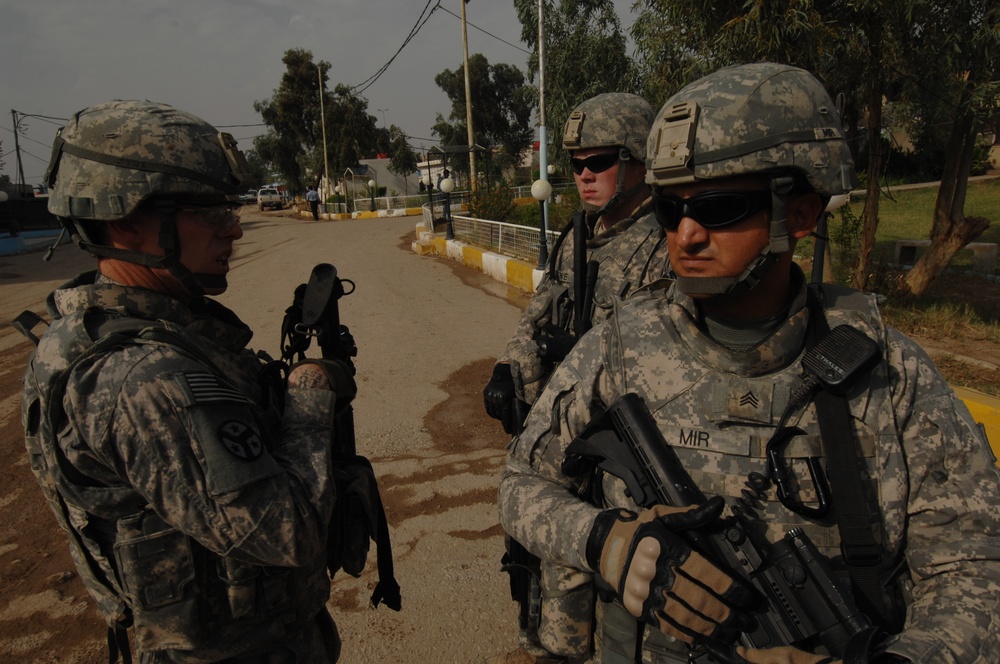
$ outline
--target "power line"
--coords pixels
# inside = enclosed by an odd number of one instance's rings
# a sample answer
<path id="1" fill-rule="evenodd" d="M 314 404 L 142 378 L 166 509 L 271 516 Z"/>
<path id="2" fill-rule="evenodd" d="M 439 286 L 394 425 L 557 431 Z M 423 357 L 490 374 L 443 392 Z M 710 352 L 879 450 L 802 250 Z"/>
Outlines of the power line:
<path id="1" fill-rule="evenodd" d="M 528 55 L 532 55 L 530 51 L 526 50 L 519 46 L 511 43 L 485 30 L 466 20 L 466 25 L 476 29 L 490 37 L 491 37 Z M 451 15 L 460 21 L 462 17 L 443 7 L 439 7 L 441 10 Z"/>
<path id="2" fill-rule="evenodd" d="M 399 48 L 387 62 L 373 75 L 364 81 L 357 85 L 352 87 L 350 90 L 359 94 L 363 92 L 381 77 L 400 53 L 426 23 L 437 9 L 441 8 L 439 0 L 435 6 L 428 11 L 432 0 L 428 0 L 414 26 Z"/>

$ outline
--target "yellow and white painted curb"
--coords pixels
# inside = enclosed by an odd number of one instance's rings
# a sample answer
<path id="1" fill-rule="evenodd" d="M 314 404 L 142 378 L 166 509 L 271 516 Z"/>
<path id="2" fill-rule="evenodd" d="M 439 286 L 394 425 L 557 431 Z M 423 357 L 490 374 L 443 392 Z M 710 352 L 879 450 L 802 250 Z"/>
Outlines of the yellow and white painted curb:
<path id="1" fill-rule="evenodd" d="M 427 231 L 422 221 L 416 225 L 417 239 L 411 245 L 413 252 L 424 255 L 435 254 L 455 260 L 471 268 L 476 269 L 496 280 L 532 294 L 537 287 L 544 273 L 525 262 L 463 243 L 456 240 L 446 240 L 444 236 Z"/>

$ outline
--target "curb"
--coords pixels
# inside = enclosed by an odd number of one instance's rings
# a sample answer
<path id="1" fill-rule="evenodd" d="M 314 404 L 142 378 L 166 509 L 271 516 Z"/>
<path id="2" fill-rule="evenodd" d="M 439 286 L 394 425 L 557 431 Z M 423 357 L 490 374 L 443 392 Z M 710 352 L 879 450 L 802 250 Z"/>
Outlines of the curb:
<path id="1" fill-rule="evenodd" d="M 965 403 L 974 420 L 982 425 L 986 432 L 987 437 L 993 450 L 995 463 L 1000 464 L 997 460 L 1000 456 L 1000 399 L 983 393 L 973 389 L 953 386 L 954 393 Z"/>
<path id="2" fill-rule="evenodd" d="M 417 239 L 411 243 L 411 250 L 421 255 L 435 254 L 460 262 L 469 267 L 480 271 L 498 281 L 517 288 L 528 293 L 534 293 L 544 273 L 528 263 L 454 240 L 448 240 L 442 235 L 428 231 L 425 222 L 418 222 L 416 226 Z"/>
<path id="3" fill-rule="evenodd" d="M 364 211 L 345 213 L 320 213 L 319 216 L 321 221 L 337 220 L 362 219 L 387 218 L 409 216 L 418 216 L 422 214 L 422 208 L 397 208 L 388 210 Z M 304 219 L 311 219 L 312 215 L 310 210 L 305 210 L 296 208 L 295 211 L 297 216 Z"/>

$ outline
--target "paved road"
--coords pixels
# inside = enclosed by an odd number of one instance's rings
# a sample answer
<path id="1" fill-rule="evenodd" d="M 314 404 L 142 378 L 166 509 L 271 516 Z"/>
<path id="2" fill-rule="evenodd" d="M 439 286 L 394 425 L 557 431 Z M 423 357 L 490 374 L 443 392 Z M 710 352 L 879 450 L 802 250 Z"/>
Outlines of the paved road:
<path id="1" fill-rule="evenodd" d="M 409 248 L 417 218 L 313 222 L 246 211 L 245 234 L 234 257 L 230 291 L 220 298 L 257 331 L 252 346 L 277 354 L 280 320 L 296 285 L 306 281 L 314 263 L 333 262 L 341 276 L 356 282 L 356 292 L 342 301 L 341 315 L 359 344 L 356 419 L 360 452 L 374 459 L 391 525 L 398 577 L 403 589 L 403 612 L 366 607 L 375 576 L 369 570 L 359 579 L 338 576 L 331 602 L 345 642 L 343 664 L 382 662 L 480 662 L 487 656 L 513 648 L 516 615 L 498 559 L 503 544 L 495 506 L 495 489 L 507 441 L 497 425 L 482 413 L 481 390 L 493 361 L 514 327 L 523 300 L 508 287 L 442 259 L 415 255 Z M 5 352 L 5 373 L 21 372 L 28 348 L 5 322 L 26 306 L 40 311 L 45 292 L 89 265 L 75 247 L 64 247 L 48 265 L 36 254 L 0 258 L 0 350 Z M 0 395 L 4 438 L 16 437 L 17 394 L 13 381 L 4 381 L 6 394 Z M 59 634 L 24 634 L 51 649 Z M 18 551 L 22 536 L 17 535 L 0 552 Z M 0 632 L 6 609 L 16 601 L 0 602 Z M 81 661 L 75 655 L 50 661 Z M 51 525 L 41 517 L 37 527 Z"/>

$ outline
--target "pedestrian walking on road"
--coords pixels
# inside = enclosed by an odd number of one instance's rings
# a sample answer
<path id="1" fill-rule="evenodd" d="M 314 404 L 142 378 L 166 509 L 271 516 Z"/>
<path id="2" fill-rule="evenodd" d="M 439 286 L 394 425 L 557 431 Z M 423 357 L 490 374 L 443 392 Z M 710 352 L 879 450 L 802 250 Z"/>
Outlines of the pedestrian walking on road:
<path id="1" fill-rule="evenodd" d="M 306 201 L 309 203 L 311 212 L 314 220 L 319 220 L 319 215 L 318 211 L 319 207 L 319 196 L 317 192 L 313 187 L 309 187 L 305 197 Z"/>

